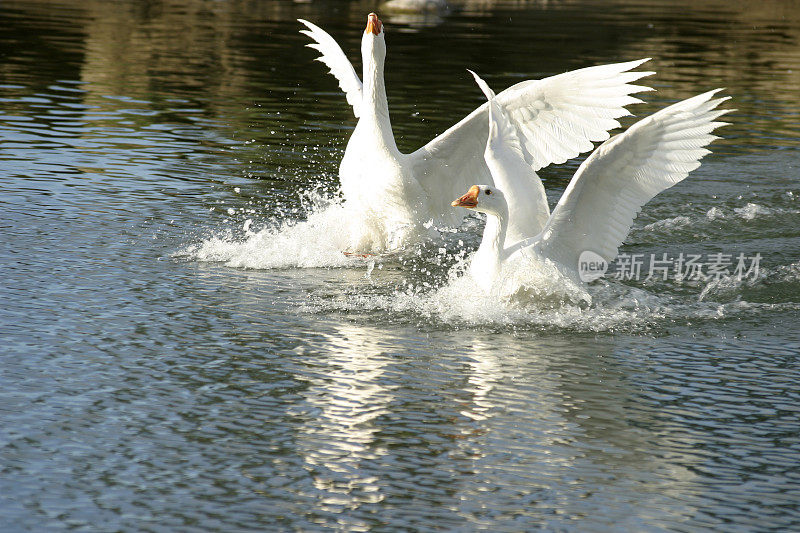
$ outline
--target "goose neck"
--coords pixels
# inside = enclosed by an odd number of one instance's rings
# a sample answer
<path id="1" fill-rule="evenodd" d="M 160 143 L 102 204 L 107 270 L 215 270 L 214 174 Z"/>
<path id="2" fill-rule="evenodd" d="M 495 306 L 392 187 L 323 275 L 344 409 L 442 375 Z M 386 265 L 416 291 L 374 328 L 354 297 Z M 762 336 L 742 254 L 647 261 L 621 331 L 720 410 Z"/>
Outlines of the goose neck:
<path id="1" fill-rule="evenodd" d="M 362 115 L 357 128 L 378 143 L 378 147 L 388 151 L 393 154 L 398 153 L 390 120 L 383 73 L 383 62 L 376 58 L 371 56 L 364 62 L 364 75 Z"/>
<path id="2" fill-rule="evenodd" d="M 382 62 L 371 57 L 364 63 L 364 75 L 363 96 L 366 107 L 366 114 L 371 114 L 376 118 L 384 118 L 387 122 L 389 117 L 388 106 L 388 100 L 386 94 Z"/>
<path id="3" fill-rule="evenodd" d="M 498 263 L 502 261 L 508 224 L 507 216 L 503 213 L 488 213 L 482 240 L 479 249 L 479 254 L 484 257 L 493 259 Z"/>

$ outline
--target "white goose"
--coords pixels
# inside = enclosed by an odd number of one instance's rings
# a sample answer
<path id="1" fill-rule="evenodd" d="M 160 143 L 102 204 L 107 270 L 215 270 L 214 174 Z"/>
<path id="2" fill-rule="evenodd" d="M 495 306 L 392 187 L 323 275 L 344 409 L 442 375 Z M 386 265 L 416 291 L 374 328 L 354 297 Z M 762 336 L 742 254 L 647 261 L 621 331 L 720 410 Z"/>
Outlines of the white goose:
<path id="1" fill-rule="evenodd" d="M 516 242 L 539 233 L 544 227 L 550 215 L 546 192 L 540 178 L 525 159 L 524 150 L 514 127 L 495 98 L 495 94 L 475 72 L 468 70 L 473 76 L 488 100 L 488 113 L 489 129 L 484 154 L 484 158 L 494 184 L 505 193 L 509 212 L 506 238 L 507 242 Z"/>
<path id="2" fill-rule="evenodd" d="M 510 227 L 515 224 L 519 233 L 520 224 L 510 206 L 525 199 L 513 182 L 506 179 L 507 171 L 518 169 L 518 141 L 512 137 L 502 137 L 508 119 L 493 99 L 490 91 L 481 80 L 480 84 L 490 99 L 490 138 L 484 154 L 495 179 L 494 185 L 474 185 L 452 204 L 488 214 L 481 243 L 470 264 L 469 275 L 484 292 L 510 296 L 524 287 L 524 281 L 517 279 L 510 285 L 500 282 L 517 270 L 528 267 L 553 268 L 573 282 L 580 284 L 579 259 L 583 252 L 592 252 L 607 262 L 612 262 L 642 206 L 657 194 L 681 181 L 700 164 L 700 159 L 710 152 L 704 147 L 717 138 L 710 132 L 727 123 L 714 120 L 731 110 L 716 110 L 717 106 L 729 97 L 712 99 L 720 88 L 674 104 L 636 123 L 627 130 L 603 143 L 581 164 L 543 228 L 535 220 L 523 239 L 510 237 Z M 538 203 L 541 191 L 534 187 L 529 196 Z M 504 191 L 502 187 L 511 185 L 511 189 Z"/>
<path id="3" fill-rule="evenodd" d="M 331 36 L 313 23 L 299 19 L 308 29 L 301 31 L 316 42 L 307 45 L 323 54 L 317 59 L 327 65 L 338 81 L 359 120 L 349 140 L 339 171 L 342 192 L 348 214 L 345 231 L 350 232 L 348 250 L 352 252 L 375 253 L 391 250 L 430 236 L 436 227 L 456 225 L 464 216 L 448 208 L 448 200 L 468 186 L 474 178 L 488 183 L 493 178 L 481 154 L 487 138 L 485 104 L 424 146 L 411 154 L 403 154 L 397 148 L 391 126 L 383 74 L 386 51 L 383 23 L 371 12 L 362 39 L 363 85 L 345 54 Z M 608 130 L 620 126 L 616 119 L 629 113 L 624 106 L 642 102 L 630 94 L 650 89 L 631 83 L 653 72 L 628 72 L 648 59 L 590 67 L 542 79 L 521 82 L 498 94 L 497 98 L 517 136 L 525 159 L 534 171 L 553 163 L 561 163 L 593 148 L 592 142 L 608 139 Z"/>

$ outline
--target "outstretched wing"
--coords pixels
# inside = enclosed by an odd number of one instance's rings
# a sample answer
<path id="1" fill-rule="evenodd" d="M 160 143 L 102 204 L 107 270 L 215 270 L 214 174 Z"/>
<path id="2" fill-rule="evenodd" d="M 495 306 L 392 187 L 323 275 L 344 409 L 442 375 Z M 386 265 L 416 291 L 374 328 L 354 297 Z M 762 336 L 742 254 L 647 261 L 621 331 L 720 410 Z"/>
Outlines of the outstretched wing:
<path id="1" fill-rule="evenodd" d="M 716 110 L 717 105 L 729 98 L 711 99 L 721 89 L 717 89 L 674 104 L 636 123 L 626 131 L 605 142 L 581 165 L 556 206 L 539 242 L 535 246 L 541 254 L 568 267 L 577 269 L 580 254 L 587 250 L 597 253 L 609 262 L 615 258 L 619 247 L 628 234 L 634 219 L 643 205 L 660 192 L 683 180 L 689 173 L 700 165 L 700 159 L 711 151 L 703 148 L 718 137 L 711 134 L 714 129 L 727 123 L 714 121 L 729 110 Z"/>
<path id="2" fill-rule="evenodd" d="M 484 152 L 484 159 L 491 173 L 495 186 L 502 190 L 508 203 L 509 215 L 506 243 L 511 244 L 539 234 L 545 226 L 550 214 L 545 189 L 539 177 L 525 159 L 524 150 L 515 128 L 504 110 L 497 101 L 491 88 L 475 73 L 470 70 L 477 83 L 487 98 L 489 103 L 488 116 L 488 139 Z"/>
<path id="3" fill-rule="evenodd" d="M 345 93 L 348 103 L 353 107 L 354 115 L 359 118 L 362 99 L 362 84 L 352 65 L 336 41 L 326 32 L 314 24 L 303 19 L 296 19 L 309 29 L 299 31 L 315 41 L 307 46 L 320 52 L 321 56 L 316 59 L 329 67 L 331 73 L 337 78 L 340 87 Z"/>
<path id="4" fill-rule="evenodd" d="M 526 160 L 535 171 L 552 163 L 561 163 L 593 148 L 592 141 L 602 141 L 609 137 L 608 130 L 619 127 L 618 118 L 629 114 L 624 106 L 642 102 L 630 94 L 651 89 L 631 83 L 653 72 L 627 72 L 648 60 L 643 59 L 629 62 L 589 67 L 538 80 L 531 80 L 519 83 L 498 94 L 495 99 L 503 108 L 515 129 Z M 490 173 L 482 155 L 487 139 L 487 104 L 484 104 L 458 123 L 409 156 L 420 184 L 431 196 L 433 210 L 443 214 L 448 212 L 450 201 L 474 183 L 491 183 Z"/>

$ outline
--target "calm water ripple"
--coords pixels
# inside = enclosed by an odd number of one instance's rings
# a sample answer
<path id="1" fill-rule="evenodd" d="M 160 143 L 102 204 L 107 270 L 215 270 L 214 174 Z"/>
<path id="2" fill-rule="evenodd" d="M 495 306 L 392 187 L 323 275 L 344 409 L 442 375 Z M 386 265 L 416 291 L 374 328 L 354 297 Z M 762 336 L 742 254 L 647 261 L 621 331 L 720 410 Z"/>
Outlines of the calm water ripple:
<path id="1" fill-rule="evenodd" d="M 328 238 L 336 223 L 337 168 L 353 121 L 346 103 L 299 31 L 298 16 L 318 23 L 333 34 L 356 64 L 364 17 L 378 2 L 241 2 L 8 0 L 0 4 L 0 341 L 0 525 L 3 531 L 487 530 L 492 531 L 788 531 L 800 529 L 800 181 L 800 10 L 790 1 L 759 5 L 724 2 L 519 2 L 452 0 L 455 10 L 437 14 L 381 13 L 388 30 L 387 86 L 399 145 L 414 150 L 483 101 L 465 69 L 474 68 L 495 88 L 596 63 L 651 57 L 653 92 L 633 111 L 640 116 L 704 90 L 724 85 L 736 110 L 698 172 L 645 206 L 622 252 L 633 254 L 762 254 L 760 274 L 742 282 L 610 280 L 592 285 L 593 304 L 585 309 L 551 300 L 533 308 L 470 299 L 451 278 L 452 270 L 478 243 L 482 222 L 476 218 L 418 255 L 375 264 L 346 260 Z M 542 171 L 551 202 L 557 200 L 580 161 Z"/>

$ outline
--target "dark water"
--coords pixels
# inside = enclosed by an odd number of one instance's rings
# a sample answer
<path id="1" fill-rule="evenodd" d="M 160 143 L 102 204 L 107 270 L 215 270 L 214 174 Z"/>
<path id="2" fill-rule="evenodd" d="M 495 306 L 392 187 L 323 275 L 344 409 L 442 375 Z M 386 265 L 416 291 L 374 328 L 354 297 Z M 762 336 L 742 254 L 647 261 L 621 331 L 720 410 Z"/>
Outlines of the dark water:
<path id="1" fill-rule="evenodd" d="M 302 223 L 335 191 L 338 162 L 353 121 L 344 99 L 299 32 L 298 16 L 315 21 L 334 35 L 355 62 L 366 13 L 379 8 L 374 2 L 87 2 L 8 0 L 0 3 L 0 518 L 4 531 L 126 531 L 367 530 L 784 531 L 800 529 L 800 176 L 800 8 L 797 3 L 674 2 L 453 2 L 463 8 L 441 16 L 384 15 L 388 44 L 387 87 L 400 148 L 414 150 L 483 101 L 465 68 L 475 68 L 494 88 L 593 64 L 652 57 L 647 104 L 633 110 L 640 116 L 693 94 L 723 85 L 737 110 L 698 172 L 644 207 L 623 253 L 761 254 L 760 274 L 739 283 L 611 280 L 594 288 L 595 306 L 523 309 L 498 302 L 475 307 L 447 289 L 453 252 L 476 245 L 481 223 L 473 219 L 448 241 L 448 250 L 373 268 L 319 252 L 326 235 Z M 542 172 L 554 202 L 577 166 L 575 162 Z"/>

